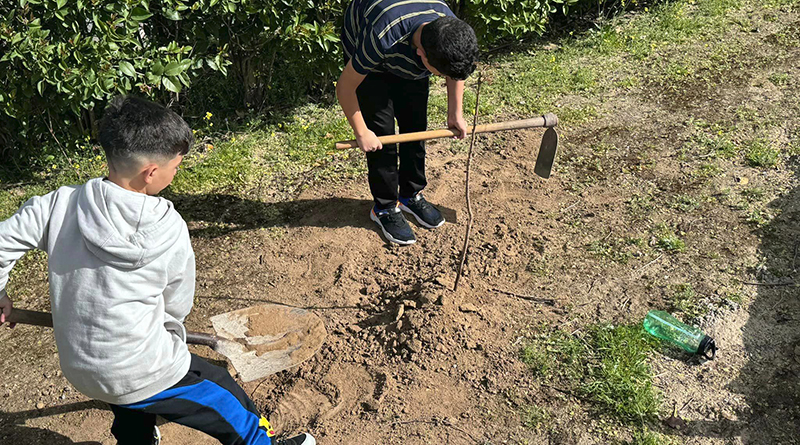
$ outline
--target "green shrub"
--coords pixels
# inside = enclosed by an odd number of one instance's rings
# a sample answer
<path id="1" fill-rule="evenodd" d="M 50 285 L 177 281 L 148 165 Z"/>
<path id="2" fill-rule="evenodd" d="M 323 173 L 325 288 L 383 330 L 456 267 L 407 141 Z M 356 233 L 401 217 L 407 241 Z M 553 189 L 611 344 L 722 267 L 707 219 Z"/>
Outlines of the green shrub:
<path id="1" fill-rule="evenodd" d="M 343 12 L 349 0 L 76 0 L 18 0 L 0 2 L 0 159 L 0 175 L 12 165 L 21 172 L 31 170 L 32 160 L 49 157 L 78 158 L 85 147 L 86 136 L 95 137 L 100 112 L 112 95 L 133 92 L 173 106 L 187 116 L 201 116 L 210 110 L 220 115 L 246 114 L 279 104 L 283 106 L 304 101 L 309 92 L 330 92 L 341 68 L 342 57 L 339 36 Z M 451 0 L 452 9 L 475 27 L 483 45 L 518 38 L 530 33 L 541 34 L 553 13 L 564 14 L 584 2 L 578 0 Z"/>
<path id="2" fill-rule="evenodd" d="M 197 0 L 192 2 L 181 0 L 148 1 L 144 0 L 21 0 L 0 4 L 0 143 L 6 146 L 37 146 L 54 134 L 91 134 L 96 122 L 95 110 L 102 107 L 112 95 L 134 91 L 163 101 L 184 99 L 179 94 L 197 78 L 215 73 L 229 76 L 239 90 L 237 108 L 262 105 L 267 98 L 267 92 L 275 86 L 289 83 L 294 91 L 298 78 L 307 83 L 327 78 L 337 71 L 340 60 L 336 20 L 340 17 L 344 0 Z"/>

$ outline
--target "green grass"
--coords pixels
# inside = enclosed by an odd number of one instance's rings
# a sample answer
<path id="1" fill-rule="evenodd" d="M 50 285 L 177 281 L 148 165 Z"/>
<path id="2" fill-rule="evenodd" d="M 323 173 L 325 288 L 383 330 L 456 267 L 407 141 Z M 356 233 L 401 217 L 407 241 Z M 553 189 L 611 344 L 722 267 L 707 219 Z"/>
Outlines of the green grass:
<path id="1" fill-rule="evenodd" d="M 780 148 L 766 140 L 760 139 L 754 139 L 745 143 L 745 158 L 748 164 L 753 167 L 770 168 L 776 166 L 780 160 L 781 155 Z"/>
<path id="2" fill-rule="evenodd" d="M 585 327 L 581 333 L 574 335 L 558 330 L 543 333 L 531 339 L 520 351 L 521 358 L 541 380 L 566 387 L 582 399 L 591 403 L 591 408 L 601 414 L 606 415 L 623 422 L 638 422 L 655 419 L 661 400 L 652 383 L 652 373 L 648 363 L 648 357 L 657 344 L 647 335 L 639 324 L 623 326 L 598 324 Z"/>

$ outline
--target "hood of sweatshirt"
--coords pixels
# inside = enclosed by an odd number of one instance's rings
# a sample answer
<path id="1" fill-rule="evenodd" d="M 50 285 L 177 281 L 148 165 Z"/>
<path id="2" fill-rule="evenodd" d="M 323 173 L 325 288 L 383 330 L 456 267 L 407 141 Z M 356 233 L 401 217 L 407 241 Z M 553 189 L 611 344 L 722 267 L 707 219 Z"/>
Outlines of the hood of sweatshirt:
<path id="1" fill-rule="evenodd" d="M 135 269 L 150 263 L 170 249 L 178 240 L 185 223 L 169 200 L 127 190 L 103 178 L 89 180 L 78 192 L 77 205 L 77 217 L 79 229 L 89 250 L 103 261 L 116 267 L 127 269 Z"/>

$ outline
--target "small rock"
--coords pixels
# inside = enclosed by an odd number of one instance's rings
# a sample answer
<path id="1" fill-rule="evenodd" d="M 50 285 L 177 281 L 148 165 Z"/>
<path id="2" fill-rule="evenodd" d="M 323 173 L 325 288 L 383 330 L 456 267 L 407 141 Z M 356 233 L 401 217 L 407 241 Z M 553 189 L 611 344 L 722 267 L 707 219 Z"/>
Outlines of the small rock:
<path id="1" fill-rule="evenodd" d="M 417 304 L 415 301 L 411 300 L 403 300 L 403 305 L 407 308 L 415 309 L 417 308 Z"/>
<path id="2" fill-rule="evenodd" d="M 39 402 L 36 404 L 36 408 L 41 410 L 42 409 L 46 406 L 45 405 L 43 402 Z"/>
<path id="3" fill-rule="evenodd" d="M 363 408 L 368 411 L 377 411 L 379 410 L 381 406 L 380 402 L 371 397 L 369 399 L 365 400 L 362 404 Z"/>
<path id="4" fill-rule="evenodd" d="M 478 312 L 479 308 L 473 304 L 469 303 L 464 303 L 459 306 L 459 310 L 463 312 L 468 313 Z"/>
<path id="5" fill-rule="evenodd" d="M 358 334 L 359 333 L 363 330 L 360 326 L 354 324 L 352 325 L 347 326 L 347 330 L 354 334 Z"/>
<path id="6" fill-rule="evenodd" d="M 422 351 L 423 345 L 421 341 L 417 339 L 412 339 L 411 341 L 407 342 L 406 346 L 411 352 L 418 353 Z"/>
<path id="7" fill-rule="evenodd" d="M 454 285 L 454 281 L 447 275 L 443 274 L 438 276 L 434 279 L 434 282 L 446 288 L 451 289 L 452 289 Z"/>

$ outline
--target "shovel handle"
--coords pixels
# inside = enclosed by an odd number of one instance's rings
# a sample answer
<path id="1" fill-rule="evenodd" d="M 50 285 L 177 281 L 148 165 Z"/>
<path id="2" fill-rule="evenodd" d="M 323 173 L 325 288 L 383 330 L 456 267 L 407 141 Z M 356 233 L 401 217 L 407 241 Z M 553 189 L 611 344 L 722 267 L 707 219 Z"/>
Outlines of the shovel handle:
<path id="1" fill-rule="evenodd" d="M 34 311 L 14 308 L 7 320 L 8 323 L 14 323 L 31 325 L 45 327 L 53 327 L 52 315 L 46 312 Z M 218 342 L 218 338 L 214 335 L 203 333 L 187 331 L 187 336 L 186 343 L 203 345 L 215 348 Z"/>
<path id="2" fill-rule="evenodd" d="M 508 130 L 543 127 L 551 128 L 557 126 L 558 122 L 558 118 L 555 114 L 550 113 L 535 118 L 497 123 L 480 125 L 474 127 L 474 134 L 485 133 Z M 434 130 L 378 137 L 381 143 L 385 145 L 398 143 L 413 142 L 441 138 L 458 136 L 459 133 L 449 129 L 442 129 L 440 130 Z M 359 147 L 356 140 L 340 141 L 335 144 L 336 149 L 346 149 Z M 468 135 L 473 133 L 473 127 L 468 125 L 467 130 Z"/>
<path id="3" fill-rule="evenodd" d="M 218 337 L 214 335 L 199 332 L 187 331 L 187 335 L 186 342 L 190 344 L 204 345 L 214 349 L 216 348 L 218 341 Z"/>
<path id="4" fill-rule="evenodd" d="M 45 312 L 33 311 L 13 308 L 6 321 L 9 323 L 15 323 L 32 325 L 46 327 L 53 327 L 52 314 Z"/>

